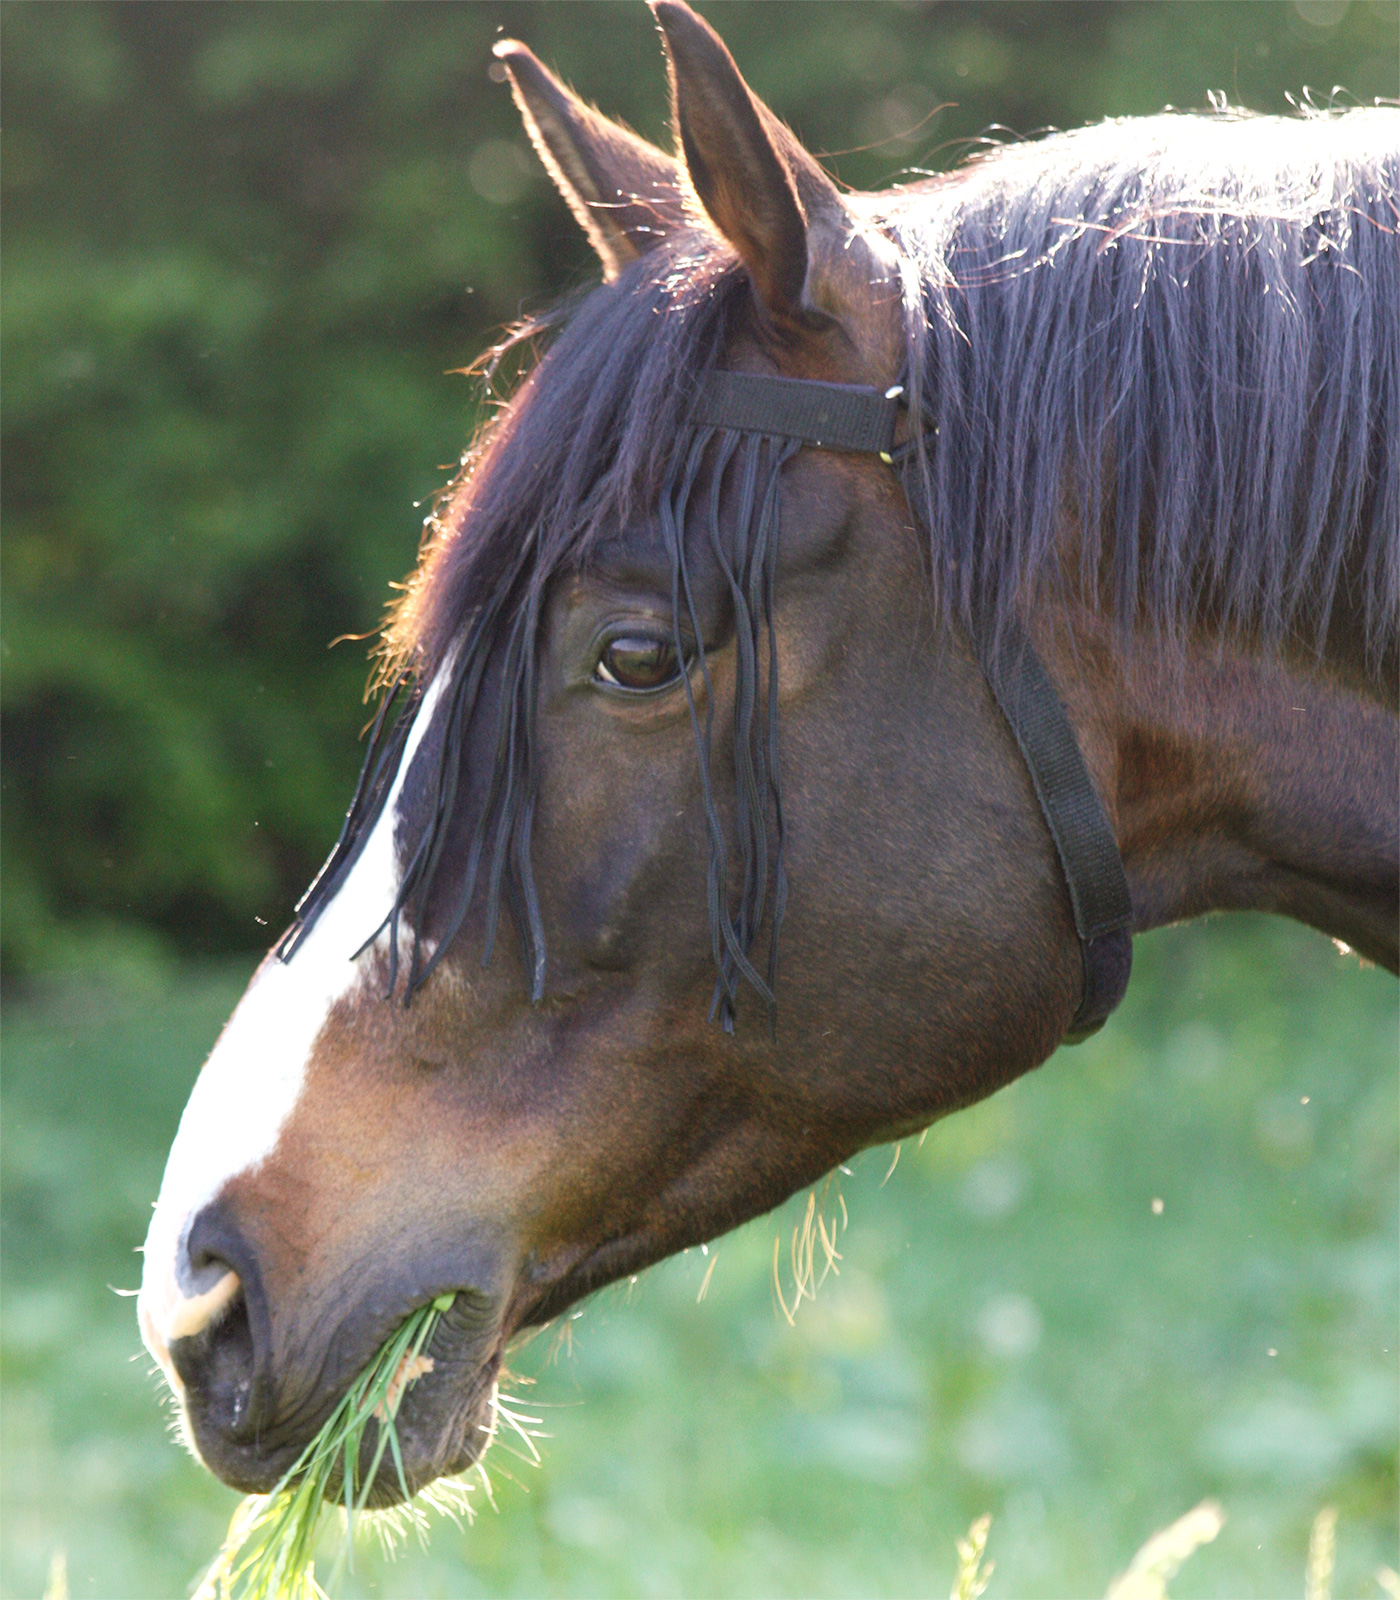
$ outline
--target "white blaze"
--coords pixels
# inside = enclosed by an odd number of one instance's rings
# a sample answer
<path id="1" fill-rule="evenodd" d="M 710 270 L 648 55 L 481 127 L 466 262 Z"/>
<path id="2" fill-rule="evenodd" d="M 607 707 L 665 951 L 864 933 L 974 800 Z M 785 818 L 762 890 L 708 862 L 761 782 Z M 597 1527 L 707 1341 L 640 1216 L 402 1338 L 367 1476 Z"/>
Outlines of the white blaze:
<path id="1" fill-rule="evenodd" d="M 401 885 L 394 836 L 400 794 L 413 758 L 430 723 L 448 671 L 445 667 L 428 689 L 414 723 L 389 796 L 348 877 L 288 963 L 269 958 L 255 976 L 200 1073 L 178 1127 L 145 1245 L 138 1315 L 144 1340 L 174 1386 L 179 1387 L 168 1357 L 168 1342 L 223 1311 L 237 1280 L 188 1299 L 177 1282 L 176 1259 L 187 1226 L 232 1177 L 256 1167 L 271 1152 L 301 1093 L 313 1045 L 333 1007 L 364 979 L 375 949 L 387 949 L 388 931 L 356 960 L 355 953 L 392 907 Z"/>

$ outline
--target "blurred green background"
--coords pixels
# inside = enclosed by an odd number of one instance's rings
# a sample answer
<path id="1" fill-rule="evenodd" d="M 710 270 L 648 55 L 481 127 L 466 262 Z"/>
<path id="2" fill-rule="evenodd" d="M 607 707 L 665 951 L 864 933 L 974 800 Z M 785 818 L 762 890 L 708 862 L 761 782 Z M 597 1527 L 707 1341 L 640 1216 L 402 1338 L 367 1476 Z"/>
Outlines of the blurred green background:
<path id="1" fill-rule="evenodd" d="M 38 1595 L 55 1550 L 67 1550 L 75 1595 L 179 1596 L 215 1546 L 232 1499 L 167 1442 L 130 1310 L 103 1285 L 128 1286 L 169 1137 L 195 1071 L 251 967 L 333 839 L 358 763 L 365 645 L 330 640 L 371 629 L 414 555 L 422 513 L 471 433 L 480 395 L 459 375 L 502 323 L 591 278 L 590 254 L 526 147 L 505 88 L 487 77 L 493 39 L 517 34 L 604 109 L 664 137 L 659 47 L 640 5 L 4 4 L 0 45 L 3 211 L 3 952 L 6 983 L 3 1298 L 4 1596 Z M 946 1593 L 955 1534 L 992 1509 L 996 1596 L 1097 1594 L 1151 1529 L 1217 1492 L 1231 1521 L 1177 1582 L 1181 1595 L 1299 1594 L 1308 1520 L 1323 1502 L 1341 1507 L 1341 1593 L 1377 1593 L 1371 1573 L 1397 1558 L 1396 986 L 1303 931 L 1240 919 L 1143 939 L 1130 1001 L 1101 1038 L 933 1133 L 880 1187 L 889 1156 L 873 1152 L 843 1184 L 851 1218 L 842 1272 L 790 1330 L 775 1310 L 767 1271 L 782 1216 L 725 1241 L 706 1302 L 693 1303 L 706 1260 L 688 1257 L 590 1305 L 556 1362 L 541 1341 L 520 1357 L 554 1439 L 466 1537 L 441 1532 L 426 1559 L 361 1569 L 359 1591 L 402 1594 Z M 1268 111 L 1306 94 L 1365 101 L 1400 91 L 1400 7 L 1355 0 L 1202 4 L 727 4 L 708 7 L 753 85 L 854 185 L 952 164 L 978 136 L 1205 103 L 1208 90 Z"/>

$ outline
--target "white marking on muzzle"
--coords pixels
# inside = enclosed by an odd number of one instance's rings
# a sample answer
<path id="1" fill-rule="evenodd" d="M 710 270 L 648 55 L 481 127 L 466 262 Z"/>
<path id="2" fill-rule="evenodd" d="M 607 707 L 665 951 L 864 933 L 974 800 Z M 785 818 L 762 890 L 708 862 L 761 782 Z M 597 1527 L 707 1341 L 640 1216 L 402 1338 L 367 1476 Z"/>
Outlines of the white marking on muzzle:
<path id="1" fill-rule="evenodd" d="M 186 1235 L 194 1219 L 231 1179 L 259 1165 L 271 1152 L 300 1095 L 316 1039 L 335 1005 L 365 979 L 375 951 L 387 949 L 387 931 L 357 960 L 354 955 L 371 931 L 383 920 L 397 896 L 401 876 L 393 837 L 402 787 L 450 672 L 450 662 L 430 684 L 414 723 L 391 792 L 350 874 L 288 963 L 267 957 L 227 1024 L 197 1080 L 179 1124 L 145 1244 L 138 1317 L 144 1342 L 178 1392 L 179 1384 L 168 1354 L 171 1340 L 196 1333 L 226 1311 L 240 1285 L 235 1274 L 227 1271 L 214 1284 L 196 1281 L 184 1257 Z"/>

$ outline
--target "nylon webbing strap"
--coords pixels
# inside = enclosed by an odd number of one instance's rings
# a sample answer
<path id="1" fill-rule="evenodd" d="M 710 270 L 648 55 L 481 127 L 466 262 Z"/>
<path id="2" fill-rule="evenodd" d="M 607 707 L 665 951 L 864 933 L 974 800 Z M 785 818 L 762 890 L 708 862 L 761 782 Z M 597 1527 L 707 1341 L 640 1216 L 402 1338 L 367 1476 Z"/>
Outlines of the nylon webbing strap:
<path id="1" fill-rule="evenodd" d="M 1042 664 L 1017 623 L 1009 620 L 1003 627 L 1002 647 L 995 660 L 983 662 L 988 679 L 1031 771 L 1034 786 L 1066 871 L 1076 928 L 1081 939 L 1088 940 L 1119 930 L 1130 921 L 1131 907 L 1124 872 L 1111 826 L 1086 768 L 1073 731 Z"/>
<path id="2" fill-rule="evenodd" d="M 892 448 L 900 408 L 898 401 L 873 388 L 716 370 L 706 376 L 694 419 L 699 425 L 792 438 L 829 449 L 888 454 Z"/>
<path id="3" fill-rule="evenodd" d="M 1061 864 L 1084 960 L 1085 980 L 1083 996 L 1067 1038 L 1074 1042 L 1097 1030 L 1123 997 L 1131 968 L 1131 899 L 1114 832 L 1081 754 L 1074 731 L 1040 660 L 1016 620 L 1003 624 L 1000 649 L 993 659 L 978 646 L 983 670 L 1020 749 Z"/>
<path id="4" fill-rule="evenodd" d="M 1084 992 L 1066 1039 L 1075 1043 L 1098 1029 L 1123 997 L 1131 970 L 1131 899 L 1113 829 L 1082 757 L 1074 731 L 1042 663 L 1015 619 L 1002 626 L 1002 639 L 995 659 L 974 639 L 981 664 L 1025 762 L 1062 869 L 1083 958 Z M 706 377 L 694 420 L 701 426 L 780 436 L 831 449 L 878 453 L 889 464 L 903 466 L 911 447 L 905 444 L 892 460 L 903 391 L 729 372 L 716 370 Z"/>

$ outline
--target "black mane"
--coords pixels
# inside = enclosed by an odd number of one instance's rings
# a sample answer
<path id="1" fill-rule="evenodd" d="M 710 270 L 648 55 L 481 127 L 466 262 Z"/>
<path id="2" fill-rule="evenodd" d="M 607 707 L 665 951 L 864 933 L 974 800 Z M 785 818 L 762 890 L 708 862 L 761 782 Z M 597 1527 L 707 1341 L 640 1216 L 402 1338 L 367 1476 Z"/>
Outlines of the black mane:
<path id="1" fill-rule="evenodd" d="M 1068 577 L 1111 599 L 1125 632 L 1144 623 L 1171 638 L 1205 610 L 1215 626 L 1248 631 L 1269 647 L 1295 634 L 1321 652 L 1344 572 L 1351 577 L 1373 668 L 1396 639 L 1400 611 L 1400 112 L 1381 109 L 1280 119 L 1228 114 L 1129 119 L 994 152 L 947 183 L 903 195 L 888 208 L 886 225 L 918 269 L 920 292 L 910 307 L 910 353 L 934 440 L 922 461 L 917 496 L 938 588 L 954 609 L 1001 621 L 1046 578 Z M 1068 494 L 1080 521 L 1079 573 L 1054 571 Z"/>

